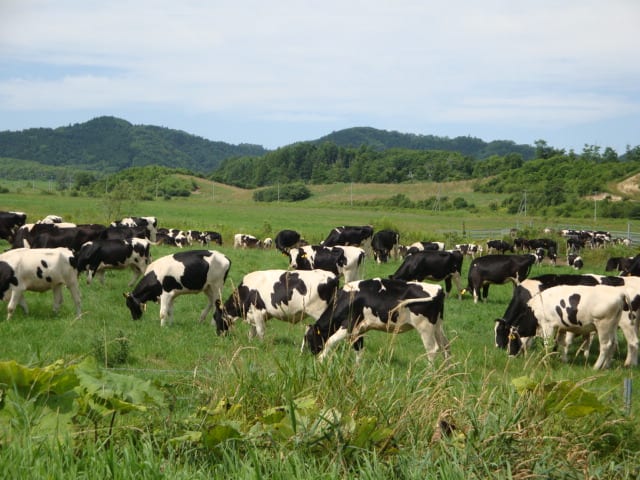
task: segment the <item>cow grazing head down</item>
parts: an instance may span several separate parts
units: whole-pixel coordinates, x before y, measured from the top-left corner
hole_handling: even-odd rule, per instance
[[[139,300],[132,296],[130,292],[127,292],[123,294],[126,300],[126,305],[129,309],[131,313],[133,320],[137,320],[141,319],[142,315],[146,310],[146,303],[141,303]]]

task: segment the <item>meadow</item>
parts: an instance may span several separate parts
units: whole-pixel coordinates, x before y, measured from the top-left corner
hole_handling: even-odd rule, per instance
[[[413,331],[396,336],[372,331],[365,336],[365,354],[358,366],[348,345],[343,345],[325,363],[318,363],[309,352],[299,352],[304,326],[269,320],[264,341],[248,340],[248,326],[239,321],[226,337],[217,336],[211,324],[196,321],[206,301],[203,296],[183,296],[176,301],[174,325],[160,328],[157,304],[149,304],[141,321],[133,321],[124,303],[130,271],[108,271],[105,285],[81,283],[84,313],[77,319],[67,291],[61,313],[53,315],[51,293],[28,293],[29,316],[18,310],[11,322],[4,320],[4,307],[0,311],[1,363],[14,360],[21,365],[42,370],[60,360],[62,370],[94,360],[100,367],[95,375],[115,390],[161,392],[162,401],[132,393],[126,402],[141,404],[144,409],[116,403],[77,406],[96,392],[72,391],[74,410],[66,412],[54,391],[36,395],[5,385],[0,402],[0,464],[8,478],[387,478],[635,478],[640,472],[640,434],[637,399],[625,400],[623,385],[634,379],[637,369],[622,368],[625,346],[622,336],[612,369],[595,372],[591,367],[598,353],[595,345],[587,362],[577,351],[570,364],[562,364],[553,353],[546,356],[541,343],[526,357],[509,358],[493,344],[493,324],[504,312],[511,295],[511,285],[491,286],[487,303],[473,304],[471,297],[446,299],[444,327],[451,344],[452,360],[428,363],[419,336]],[[250,192],[198,179],[200,190],[189,198],[120,204],[122,215],[157,215],[160,226],[215,230],[223,234],[224,245],[211,247],[228,256],[233,264],[222,295],[225,300],[246,272],[287,266],[287,259],[274,250],[233,250],[232,235],[241,232],[266,238],[285,228],[297,229],[310,243],[322,240],[333,226],[371,224],[376,228],[398,228],[404,241],[427,240],[464,241],[471,230],[507,230],[520,225],[540,237],[544,227],[561,224],[558,219],[508,216],[484,208],[499,196],[473,194],[467,184],[394,186],[348,185],[313,187],[313,198],[297,204],[255,204]],[[18,183],[0,197],[0,210],[22,210],[35,220],[53,212],[74,223],[107,222],[105,199],[66,196]],[[353,207],[360,199],[404,193],[415,197],[435,195],[438,190],[473,201],[481,213],[387,210]],[[636,254],[618,247],[602,251],[585,251],[585,272],[603,273],[607,256]],[[395,272],[401,260],[379,265],[368,259],[364,277],[383,277]],[[533,268],[532,275],[573,270],[544,263]],[[627,223],[600,221],[598,229],[625,230]],[[153,246],[154,259],[177,251],[175,247]],[[52,421],[51,411],[70,421]],[[572,224],[586,224],[593,219],[573,219]],[[463,263],[463,287],[469,261]]]

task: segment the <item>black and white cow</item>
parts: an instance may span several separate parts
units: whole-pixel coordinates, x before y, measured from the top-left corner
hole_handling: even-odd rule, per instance
[[[276,249],[285,254],[292,248],[298,247],[301,240],[301,234],[294,230],[285,229],[278,232],[275,238],[275,245]]]
[[[569,253],[567,256],[567,261],[568,265],[573,267],[574,269],[579,270],[583,268],[584,264],[584,262],[581,256],[575,253]]]
[[[244,249],[249,248],[260,248],[262,244],[261,240],[252,235],[239,233],[234,235],[234,243],[233,248],[240,248]]]
[[[372,226],[342,226],[333,228],[325,240],[320,244],[324,246],[329,247],[341,245],[342,246],[355,246],[364,248],[366,250],[370,247],[373,234],[374,231]]]
[[[637,365],[638,337],[635,322],[635,316],[632,295],[637,302],[637,287],[624,286],[624,279],[617,277],[605,277],[602,284],[597,276],[577,276],[578,280],[573,284],[546,284],[535,279],[525,281],[514,289],[514,294],[503,319],[499,320],[496,329],[496,345],[506,346],[510,355],[517,354],[522,344],[526,344],[527,338],[535,336],[539,329],[546,343],[554,339],[557,330],[569,332],[575,335],[589,334],[595,330],[598,335],[600,346],[600,353],[593,369],[607,368],[610,364],[616,341],[616,330],[620,327],[627,341],[627,355],[625,366]],[[566,346],[562,359],[566,359]]]
[[[101,284],[104,284],[105,269],[120,269],[129,268],[134,272],[128,286],[132,286],[144,273],[151,260],[150,249],[150,240],[134,238],[121,240],[97,240],[85,243],[81,248],[77,256],[77,268],[79,273],[87,271],[87,284],[91,283],[93,277],[97,276]]]
[[[320,269],[329,271],[339,276],[343,276],[345,282],[349,282],[362,279],[365,255],[364,250],[358,247],[350,246],[342,246],[328,247],[320,245],[308,245],[297,248],[292,248],[289,252],[289,258],[290,268],[301,270],[305,270]]]
[[[156,242],[156,234],[158,230],[158,222],[156,216],[147,216],[143,217],[128,217],[112,222],[110,226],[114,227],[118,226],[137,227],[145,227],[148,233],[148,237],[152,242]]]
[[[630,268],[633,263],[635,257],[610,257],[607,261],[605,268],[607,272],[616,270],[620,273],[629,272]]]
[[[220,246],[224,243],[221,235],[219,232],[211,231],[205,231],[201,233],[201,238],[203,246],[209,245],[211,243],[215,243]]]
[[[339,283],[338,277],[333,273],[323,270],[298,271],[280,270],[253,271],[243,277],[242,281],[223,305],[217,302],[214,317],[218,333],[228,330],[228,326],[239,318],[244,318],[251,326],[249,336],[263,339],[267,320],[271,318],[275,318],[295,324],[308,315],[317,321],[335,298]]]
[[[460,274],[462,270],[463,254],[459,251],[433,251],[425,250],[407,256],[395,273],[389,278],[407,281],[421,281],[425,279],[437,281],[445,280],[445,290],[448,297],[450,295],[452,284],[452,278],[455,283],[458,291],[458,297],[461,298]]]
[[[392,230],[381,230],[376,232],[373,236],[371,245],[372,247],[374,257],[377,263],[387,263],[390,256],[394,259],[398,257],[398,250],[400,238],[400,234],[396,231]]]
[[[444,242],[423,241],[419,241],[411,244],[403,249],[403,256],[411,255],[412,254],[423,251],[445,251],[445,246]]]
[[[417,330],[420,335],[429,360],[433,361],[439,351],[444,352],[445,358],[449,356],[449,344],[443,329],[444,293],[441,287],[437,285],[399,280],[374,278],[345,284],[338,292],[335,306],[326,310],[314,325],[308,327],[305,337],[305,344],[321,361],[338,342],[349,338],[354,343],[354,347],[358,353],[363,345],[362,335],[369,330],[378,330],[390,333],[402,333],[411,329]]]
[[[75,257],[72,251],[66,248],[50,248],[36,249],[21,248],[10,250],[0,255],[0,299],[8,301],[7,314],[7,321],[11,318],[17,306],[21,306],[26,314],[28,309],[24,296],[24,291],[35,291],[39,292],[53,290],[53,311],[57,313],[63,301],[62,289],[65,285],[71,294],[76,307],[76,315],[81,316],[81,297],[78,282]]]
[[[106,227],[99,224],[91,224],[79,225],[63,223],[39,223],[37,224],[27,224],[21,227],[16,233],[13,244],[13,248],[48,248],[65,247],[77,252],[85,242],[103,237]]]
[[[24,212],[6,211],[0,211],[0,238],[12,243],[16,232],[19,228],[25,225],[27,216]]]
[[[204,293],[208,299],[208,303],[200,316],[200,323],[204,320],[219,298],[231,265],[230,260],[224,255],[214,250],[190,250],[162,257],[151,263],[147,268],[143,277],[131,293],[125,293],[126,304],[129,309],[134,320],[140,319],[147,301],[160,302],[160,322],[162,326],[173,321],[173,304],[175,297],[186,294]]]
[[[510,281],[517,285],[529,275],[532,266],[536,261],[537,257],[533,254],[513,255],[493,254],[477,258],[472,261],[468,273],[468,286],[466,290],[470,290],[476,303],[480,300],[486,300],[490,284],[503,284]]]
[[[496,251],[500,253],[500,254],[504,254],[508,251],[514,252],[514,246],[509,243],[503,240],[489,240],[487,243],[487,249],[489,253],[495,252]]]
[[[483,250],[482,247],[476,244],[456,244],[453,249],[460,251],[463,255],[467,255],[474,259],[477,254],[482,254]]]

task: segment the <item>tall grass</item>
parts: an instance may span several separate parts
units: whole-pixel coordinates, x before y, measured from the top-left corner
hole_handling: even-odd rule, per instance
[[[451,342],[452,360],[446,364],[441,357],[431,364],[415,331],[395,336],[374,331],[366,335],[364,358],[358,365],[347,344],[320,364],[307,352],[299,353],[304,326],[269,320],[264,341],[248,340],[248,326],[240,321],[227,336],[218,337],[213,326],[196,321],[206,301],[202,294],[177,298],[173,326],[159,327],[158,306],[151,303],[140,321],[132,321],[121,293],[128,291],[129,272],[107,272],[105,285],[82,283],[83,315],[76,320],[68,294],[60,314],[53,315],[51,293],[28,293],[29,316],[19,309],[11,321],[0,320],[0,361],[12,359],[27,365],[45,365],[62,358],[68,365],[88,356],[117,372],[156,382],[165,394],[168,407],[116,417],[111,438],[101,433],[99,442],[81,422],[72,439],[53,440],[32,435],[41,417],[37,398],[20,407],[21,416],[7,419],[0,407],[0,465],[7,478],[389,478],[633,478],[638,475],[640,438],[635,397],[630,412],[625,412],[622,387],[624,378],[635,378],[636,369],[623,369],[624,340],[610,371],[594,372],[591,368],[598,351],[595,347],[587,364],[579,355],[567,366],[537,347],[529,357],[510,359],[493,345],[493,321],[503,314],[511,294],[511,286],[491,286],[487,303],[473,304],[470,298],[445,300],[445,330]],[[335,225],[369,223],[397,228],[422,240],[437,239],[460,224],[513,226],[513,217],[470,218],[439,213],[367,210],[325,206],[320,199],[301,205],[256,205],[249,202],[242,191],[217,189],[215,202],[203,197],[136,204],[134,214],[155,214],[165,226],[223,231],[226,244],[216,249],[230,257],[233,265],[222,296],[227,297],[248,271],[286,267],[287,259],[275,251],[232,249],[230,243],[231,234],[243,231],[267,237],[284,228],[296,228],[312,241],[319,241]],[[26,211],[33,220],[52,212],[79,223],[94,221],[100,200],[24,193],[0,196],[1,209]],[[550,386],[562,379],[593,393],[609,408],[575,419],[548,409]],[[219,423],[236,428],[240,436],[214,444],[192,435],[212,433]],[[586,271],[602,274],[606,255],[632,251],[585,252]],[[388,276],[399,266],[399,260],[380,266],[368,261],[365,277]],[[515,389],[513,379],[526,375],[539,387],[520,395]],[[535,266],[533,274],[570,271],[567,267]],[[154,245],[152,252],[155,259],[176,250]],[[281,430],[272,430],[269,420],[284,412]],[[535,219],[536,225],[544,226],[545,219]],[[464,262],[463,285],[469,261]]]

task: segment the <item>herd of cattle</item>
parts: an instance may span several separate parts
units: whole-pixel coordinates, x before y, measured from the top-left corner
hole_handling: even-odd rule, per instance
[[[308,245],[296,230],[281,230],[273,240],[240,233],[234,236],[233,248],[275,247],[289,259],[288,269],[254,271],[246,274],[224,303],[220,297],[232,263],[222,252],[205,249],[184,250],[151,261],[150,245],[168,243],[181,247],[195,243],[205,246],[213,242],[222,245],[220,233],[158,229],[156,217],[130,217],[107,225],[72,225],[53,215],[30,225],[22,212],[0,212],[0,237],[10,243],[11,248],[0,255],[0,298],[8,302],[7,319],[11,318],[18,305],[28,312],[23,292],[53,290],[55,312],[62,302],[62,287],[69,288],[78,316],[82,312],[78,276],[85,272],[89,283],[96,275],[103,283],[105,269],[131,268],[133,291],[123,294],[133,319],[140,319],[148,301],[160,302],[160,325],[172,322],[175,296],[202,292],[209,301],[199,317],[202,323],[210,314],[219,334],[240,318],[251,324],[250,336],[264,337],[266,320],[275,318],[294,323],[309,315],[315,322],[305,333],[303,344],[322,359],[340,341],[350,339],[356,352],[361,352],[364,332],[372,329],[395,333],[416,329],[431,360],[440,352],[449,357],[449,343],[443,329],[444,305],[454,282],[460,299],[469,290],[475,302],[486,300],[490,284],[514,283],[513,296],[503,317],[495,321],[495,345],[514,355],[537,335],[564,345],[564,353],[575,335],[590,339],[597,333],[601,352],[593,368],[607,368],[611,363],[619,327],[628,345],[625,366],[637,365],[640,293],[640,257],[610,259],[605,270],[620,270],[616,276],[565,274],[528,278],[533,265],[547,257],[555,265],[558,249],[555,241],[548,239],[516,239],[512,245],[502,240],[488,241],[486,255],[482,246],[473,244],[457,245],[450,251],[441,242],[419,242],[402,247],[399,233],[391,230],[374,231],[371,226],[338,226],[318,245]],[[388,278],[363,279],[363,264],[369,253],[379,263],[403,257],[400,267]],[[566,244],[574,268],[581,268],[580,250],[585,245]],[[471,257],[466,288],[462,288],[460,281],[464,256]],[[423,280],[444,281],[444,287]]]

